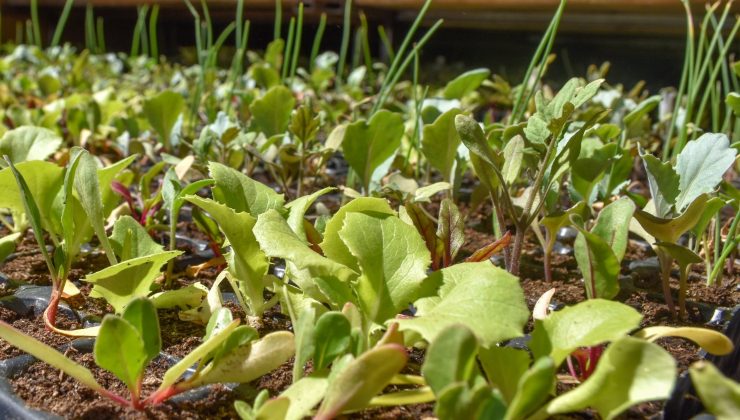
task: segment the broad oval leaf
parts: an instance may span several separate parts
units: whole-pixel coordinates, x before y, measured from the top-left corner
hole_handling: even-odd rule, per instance
[[[724,174],[730,167],[735,160],[737,153],[735,149],[730,147],[729,138],[724,133],[705,133],[696,140],[688,142],[677,158],[676,171],[680,177],[680,192],[676,199],[676,211],[681,212],[702,194],[709,193],[713,191],[721,181]]]
[[[315,326],[314,333],[314,354],[313,358],[314,362],[314,370],[317,371],[327,367],[337,357],[346,352],[350,345],[351,341],[351,327],[347,318],[340,312],[326,312],[318,320]]]
[[[161,349],[161,344],[159,320],[156,308],[152,302],[146,298],[137,298],[128,304],[124,310],[122,318],[130,323],[138,333],[143,342],[147,357],[145,365],[158,356]]]
[[[463,325],[450,325],[438,334],[427,350],[422,368],[422,374],[427,383],[438,397],[449,384],[456,382],[462,382],[472,386],[475,378],[481,376],[477,366],[476,356],[478,352],[478,344],[475,335]]]
[[[461,99],[468,94],[472,92],[480,86],[491,74],[490,70],[486,68],[481,68],[477,69],[471,70],[461,74],[446,84],[442,95],[447,99]]]
[[[287,129],[291,118],[291,113],[295,105],[295,99],[291,91],[284,86],[279,85],[271,88],[260,98],[254,101],[250,107],[253,117],[254,123],[260,131],[264,133],[267,138],[271,137],[275,135],[284,133]]]
[[[409,330],[419,332],[426,341],[433,342],[438,334],[447,327],[454,324],[463,324],[474,333],[482,346],[487,346],[522,335],[524,326],[529,318],[529,311],[524,300],[524,295],[518,279],[504,270],[493,266],[490,262],[457,264],[434,273],[424,282],[425,291],[432,287],[438,287],[437,296],[424,298],[416,302],[418,316],[410,319],[396,319],[401,330]]]
[[[381,110],[375,113],[369,121],[362,120],[348,125],[345,131],[342,146],[345,158],[350,167],[356,172],[362,181],[367,195],[373,172],[396,153],[400,145],[404,130],[403,118],[399,115],[386,110]]]
[[[160,137],[160,140],[167,148],[170,143],[170,138],[174,127],[179,117],[183,112],[185,108],[185,101],[182,95],[169,90],[166,90],[153,97],[148,99],[144,102],[143,109],[145,115],[149,123]]]
[[[104,318],[94,346],[95,361],[97,365],[115,374],[133,393],[137,389],[137,385],[148,360],[148,354],[143,339],[137,330],[128,320],[115,316],[109,315]]]
[[[255,217],[271,209],[283,212],[284,197],[265,185],[250,178],[237,170],[216,162],[209,162],[209,175],[216,181],[213,190],[215,200],[227,205],[236,212],[246,212]]]
[[[432,166],[440,171],[443,177],[447,181],[451,182],[458,148],[461,143],[455,124],[455,117],[462,112],[458,108],[453,108],[438,117],[433,123],[424,126],[421,148],[424,155]]]
[[[558,366],[573,351],[579,347],[588,347],[619,339],[638,327],[642,318],[641,314],[631,307],[622,303],[601,299],[591,299],[550,314],[541,324],[548,336],[552,347],[550,354]]]
[[[719,420],[731,420],[740,418],[740,384],[725,376],[713,365],[709,362],[705,361],[700,361],[693,364],[689,369],[690,376],[699,396],[707,411],[715,416]]]
[[[667,399],[672,391],[676,378],[676,363],[671,355],[655,344],[629,337],[623,337],[610,345],[600,359],[595,371],[584,383],[573,390],[559,396],[548,405],[547,412],[551,415],[566,413],[581,410],[587,407],[591,407],[608,420],[615,418],[628,408],[642,402]]]

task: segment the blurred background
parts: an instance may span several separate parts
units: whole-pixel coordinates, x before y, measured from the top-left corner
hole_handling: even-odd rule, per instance
[[[630,86],[644,79],[650,89],[679,84],[686,33],[685,10],[681,0],[569,0],[553,50],[557,56],[547,76],[555,82],[577,75],[584,75],[589,65],[610,62],[609,81]],[[519,79],[558,4],[558,0],[435,0],[427,16],[426,25],[442,18],[446,21],[423,51],[423,76],[429,83],[474,67],[486,67],[510,80]],[[188,62],[193,56],[194,37],[193,20],[184,0],[143,1],[139,0],[75,0],[63,38],[81,47],[85,42],[85,22],[87,9],[92,7],[95,18],[103,20],[105,43],[108,51],[129,51],[139,8],[143,5],[159,5],[158,36],[161,53],[173,60]],[[392,43],[400,42],[424,0],[353,0],[352,25],[359,28],[361,14],[367,19],[372,50],[381,57],[384,53],[377,29],[381,25]],[[308,55],[313,33],[322,14],[328,16],[323,48],[339,50],[345,0],[304,0],[305,14],[302,54]],[[252,23],[248,49],[263,50],[272,39],[277,0],[246,0],[244,14]],[[2,41],[23,37],[30,10],[30,0],[0,0],[2,15]],[[234,19],[236,0],[209,0],[207,3],[216,35]],[[49,38],[64,5],[65,0],[38,0],[43,36]],[[297,13],[298,0],[281,0],[279,4],[284,24]],[[690,1],[691,7],[699,17],[706,6],[705,1]],[[222,50],[224,62],[230,62],[230,50]],[[200,7],[199,0],[194,0],[193,5]]]

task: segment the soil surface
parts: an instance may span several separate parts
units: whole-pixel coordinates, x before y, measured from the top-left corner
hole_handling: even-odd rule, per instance
[[[216,385],[205,398],[183,402],[168,402],[141,412],[123,408],[89,390],[58,371],[41,362],[31,364],[25,374],[13,378],[11,384],[18,395],[32,407],[70,418],[106,419],[111,418],[139,419],[192,418],[238,418],[232,404],[236,399],[251,400],[259,389],[267,389],[273,398],[286,389],[292,382],[292,360],[252,383],[232,389]],[[579,270],[567,243],[563,244],[563,252],[552,256],[552,282],[544,282],[543,253],[533,234],[527,237],[522,263],[521,281],[528,307],[532,309],[538,298],[549,289],[556,288],[553,303],[560,306],[575,304],[586,298]],[[651,250],[631,240],[623,265],[623,275],[631,286],[617,297],[643,314],[643,325],[686,325],[712,327],[705,315],[695,306],[690,306],[687,320],[675,320],[663,302],[659,273],[653,272],[638,273],[630,269],[630,263],[654,257]],[[12,281],[1,283],[0,296],[13,293],[18,284],[49,285],[50,281],[46,266],[33,237],[29,233],[21,242],[15,254],[0,267],[0,271]],[[205,326],[181,320],[178,310],[159,310],[164,353],[181,358],[200,344],[205,331]],[[705,272],[702,263],[693,267],[688,286],[688,300],[711,307],[732,307],[740,303],[740,276],[726,273],[723,285],[708,287],[704,284]],[[82,256],[74,266],[70,278],[82,290],[82,296],[67,302],[76,310],[93,318],[101,318],[113,309],[101,299],[88,298],[91,285],[78,280],[107,265],[107,260],[99,253],[93,252]],[[473,214],[467,218],[466,241],[458,257],[458,261],[496,239],[490,234],[490,207],[484,203],[478,210],[464,209]],[[47,332],[40,316],[22,314],[0,307],[0,319],[29,335],[57,348],[70,342],[69,338]],[[371,409],[351,414],[347,418],[368,419],[417,419],[433,416],[433,403],[409,406]],[[126,387],[112,375],[94,366],[92,354],[69,351],[67,355],[91,369],[100,383],[122,396],[129,396]],[[669,338],[658,342],[675,357],[682,372],[699,357],[697,347],[685,340]],[[261,336],[276,330],[291,330],[290,320],[277,305],[266,312],[257,326]],[[194,276],[181,272],[175,282],[176,287],[186,286],[197,281],[209,287],[222,267],[214,266],[202,270]],[[158,358],[150,366],[143,382],[144,394],[155,390],[168,366],[166,359]],[[647,418],[657,415],[662,409],[661,403],[646,403],[632,408],[624,418]],[[206,242],[208,238],[191,222],[183,222],[178,225],[180,234]],[[410,349],[410,357],[407,373],[418,373],[424,357],[423,350]],[[0,341],[0,360],[15,357],[24,353]],[[82,324],[59,313],[57,326],[67,329],[81,328]],[[236,302],[228,300],[224,303],[238,319],[246,320],[246,314]],[[187,256],[203,251],[191,243],[178,241],[178,248],[184,250]],[[676,296],[678,289],[678,281],[675,275],[670,284]],[[436,214],[437,202],[429,204],[429,214]],[[585,412],[575,418],[591,417],[591,413]],[[333,198],[326,207],[337,207]],[[230,291],[225,281],[223,291]]]

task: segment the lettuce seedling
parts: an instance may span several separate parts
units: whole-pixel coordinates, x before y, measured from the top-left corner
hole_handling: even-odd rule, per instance
[[[130,302],[121,315],[105,315],[93,351],[96,364],[112,373],[128,387],[132,396],[128,399],[104,388],[94,377],[91,371],[69,359],[55,349],[16,330],[0,320],[0,337],[22,350],[55,367],[105,397],[123,406],[141,410],[160,403],[176,395],[204,385],[218,383],[249,382],[277,368],[291,357],[294,351],[293,334],[284,331],[271,333],[260,339],[256,331],[248,326],[239,326],[239,320],[233,320],[229,311],[224,309],[213,314],[202,344],[166,371],[158,389],[149,395],[142,395],[141,387],[146,368],[153,359],[159,356],[161,342],[158,317],[154,305],[143,297]],[[191,373],[187,378],[183,378],[184,373]]]
[[[664,297],[670,311],[675,314],[675,308],[669,285],[671,267],[675,258],[684,261],[682,271],[690,262],[697,260],[687,255],[693,251],[678,245],[679,238],[692,229],[700,222],[706,208],[714,208],[719,198],[708,197],[721,181],[724,174],[735,160],[737,151],[730,146],[728,137],[724,134],[706,133],[697,139],[688,143],[678,156],[675,167],[649,154],[641,153],[647,175],[652,201],[643,209],[635,211],[635,217],[642,229],[639,233],[655,246],[661,266]],[[680,290],[679,300],[683,301],[686,290]],[[685,313],[685,307],[679,307],[680,316]],[[664,245],[659,247],[658,242]]]

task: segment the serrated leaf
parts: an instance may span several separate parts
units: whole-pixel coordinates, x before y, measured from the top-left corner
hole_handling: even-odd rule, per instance
[[[251,104],[250,109],[252,113],[254,123],[261,132],[268,138],[278,134],[284,133],[288,127],[295,104],[295,99],[291,91],[284,86],[280,85],[271,88],[260,98],[256,100]]]
[[[447,83],[443,91],[444,98],[449,99],[462,99],[463,97],[477,89],[491,74],[490,70],[485,68],[480,68],[478,69],[473,69],[461,74]]]
[[[282,212],[284,201],[284,196],[277,193],[269,187],[250,178],[238,171],[216,162],[209,162],[209,173],[216,183],[213,192],[215,200],[227,205],[236,212],[246,212],[255,217],[270,209]]]
[[[524,301],[524,295],[517,278],[504,270],[495,267],[489,262],[457,264],[434,273],[424,282],[425,286],[438,285],[437,296],[420,299],[415,304],[418,316],[411,319],[396,319],[402,331],[409,330],[419,332],[425,340],[432,342],[443,329],[452,324],[463,324],[475,334],[482,346],[487,346],[522,335],[524,326],[529,318],[529,311]]]
[[[422,140],[421,148],[424,155],[431,165],[441,173],[444,180],[449,181],[452,179],[452,173],[457,155],[457,151],[461,142],[455,126],[455,117],[461,113],[459,109],[453,108],[438,117],[433,123],[424,126]]]
[[[323,302],[332,303],[335,307],[339,307],[352,298],[349,282],[358,275],[353,270],[331,259],[324,257],[310,249],[290,228],[285,220],[276,211],[268,211],[260,216],[253,229],[255,237],[264,252],[270,257],[284,259],[288,266],[291,278],[302,290],[306,295]]]
[[[713,415],[719,420],[732,420],[740,417],[740,384],[725,376],[713,365],[709,362],[705,361],[700,361],[693,364],[689,369],[690,376],[699,396],[707,411]]]
[[[416,229],[394,216],[379,217],[360,213],[350,213],[345,216],[344,225],[338,234],[356,260],[362,272],[355,286],[359,303],[366,315],[375,322],[381,323],[395,315],[419,297],[418,293],[420,284],[426,277],[426,270],[430,263],[430,254]]]
[[[145,115],[149,123],[154,129],[160,137],[160,141],[167,147],[170,143],[170,139],[172,131],[179,117],[185,109],[185,101],[182,95],[169,90],[166,90],[153,97],[148,99],[144,102],[143,109]]]
[[[590,299],[551,314],[541,322],[542,327],[549,337],[551,348],[550,355],[558,366],[574,350],[580,347],[588,347],[619,339],[639,326],[642,316],[636,310],[629,306],[618,302],[600,299]]]
[[[477,339],[473,333],[463,325],[450,325],[440,332],[427,350],[422,368],[422,374],[426,382],[438,397],[449,384],[456,382],[462,382],[472,386],[475,378],[480,378],[476,357],[478,350]]]
[[[139,381],[147,362],[148,356],[144,341],[135,327],[125,319],[108,314],[103,320],[94,347],[95,364],[113,373],[135,394]]]
[[[112,249],[119,257],[123,261],[134,258],[149,256],[163,251],[163,246],[155,242],[144,228],[134,219],[128,215],[124,215],[115,221],[110,239]]]
[[[362,181],[367,194],[373,174],[382,164],[396,153],[400,145],[404,130],[403,120],[400,115],[386,110],[381,110],[373,115],[369,121],[362,120],[348,125],[345,131],[342,146],[345,158],[350,167],[354,170]]]
[[[228,266],[227,269],[232,277],[236,280],[241,293],[245,297],[249,299],[250,309],[259,315],[263,311],[264,300],[263,296],[264,284],[263,278],[267,274],[268,264],[267,256],[260,248],[253,231],[257,219],[245,211],[240,212],[216,201],[196,196],[187,196],[183,198],[209,213],[218,224],[219,228],[226,238],[231,247],[231,251],[226,256]]]
[[[691,204],[698,197],[703,194],[712,192],[720,182],[724,173],[728,170],[735,160],[737,151],[730,147],[727,135],[720,133],[705,133],[696,140],[688,142],[677,158],[676,171],[680,178],[679,193],[676,199],[676,211],[681,212]]]
[[[13,163],[17,163],[28,161],[38,160],[42,161],[58,150],[62,143],[62,138],[52,131],[45,128],[32,126],[22,126],[5,132],[0,139],[0,156],[4,155],[8,155]]]
[[[160,268],[171,259],[181,254],[181,251],[169,251],[148,256],[131,259],[114,265],[88,275],[82,280],[94,284],[93,295],[104,298],[114,308],[117,313],[121,313],[127,304],[137,297],[147,297],[151,291],[151,287],[155,279],[160,273]]]
[[[320,420],[332,419],[342,412],[364,408],[373,397],[385,388],[392,378],[396,374],[405,366],[407,359],[407,353],[402,346],[395,344],[387,344],[372,349],[353,360],[334,377],[330,379],[325,398],[319,409],[315,419]]]
[[[380,214],[395,215],[395,213],[390,207],[386,200],[378,198],[362,197],[353,200],[339,208],[339,209],[326,224],[324,232],[324,238],[320,246],[326,257],[353,269],[354,271],[359,272],[359,266],[356,259],[352,255],[347,247],[340,237],[339,232],[343,227],[346,216],[351,213],[356,212],[371,214]]]
[[[300,197],[292,201],[285,206],[289,211],[289,215],[287,220],[288,224],[298,237],[308,243],[304,226],[305,214],[316,199],[337,189],[333,187],[326,187],[309,195]]]
[[[581,410],[587,407],[591,407],[607,420],[615,418],[628,408],[642,402],[667,399],[672,391],[676,378],[676,363],[671,355],[657,345],[629,337],[622,337],[608,347],[600,359],[593,374],[581,385],[573,390],[559,396],[548,405],[547,412],[551,415],[566,413]]]

